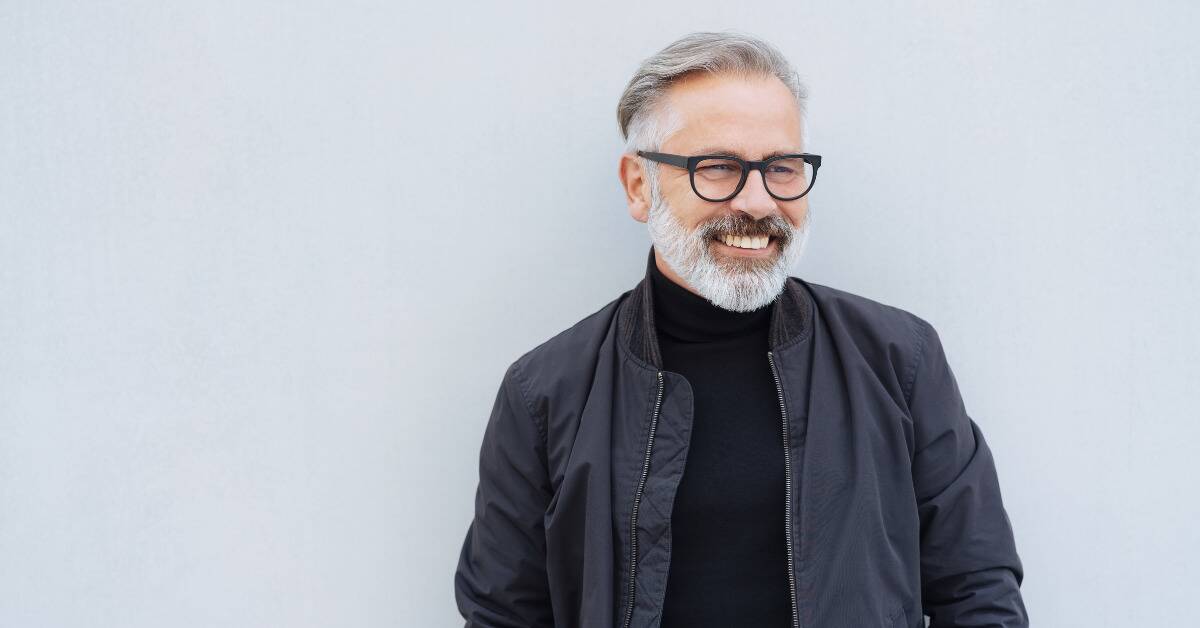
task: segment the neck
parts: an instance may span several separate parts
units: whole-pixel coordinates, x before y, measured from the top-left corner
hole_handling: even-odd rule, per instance
[[[761,333],[765,334],[770,321],[771,309],[770,304],[750,312],[737,312],[718,307],[702,296],[680,279],[676,273],[656,256],[656,262],[650,276],[655,308],[655,324],[658,332],[679,340],[691,342],[708,342]]]

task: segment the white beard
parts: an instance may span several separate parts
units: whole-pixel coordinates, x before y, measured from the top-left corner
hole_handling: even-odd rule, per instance
[[[776,214],[765,219],[776,223],[775,227],[792,232],[785,246],[771,258],[737,258],[713,253],[712,235],[744,222],[727,215],[712,220],[690,231],[680,222],[665,200],[652,185],[652,205],[647,223],[649,233],[655,250],[678,276],[712,304],[727,310],[742,312],[754,311],[771,303],[783,291],[788,277],[802,255],[810,232],[811,206],[801,227],[794,227],[782,215]]]

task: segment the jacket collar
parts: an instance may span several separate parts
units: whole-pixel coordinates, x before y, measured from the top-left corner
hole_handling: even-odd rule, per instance
[[[630,292],[618,311],[618,325],[621,331],[620,339],[635,356],[658,369],[664,367],[659,346],[652,295],[651,274],[655,262],[654,249],[650,246],[645,275]],[[812,302],[807,290],[798,278],[788,277],[782,292],[773,303],[768,335],[768,345],[771,350],[777,350],[788,344],[799,341],[808,336],[812,326]]]

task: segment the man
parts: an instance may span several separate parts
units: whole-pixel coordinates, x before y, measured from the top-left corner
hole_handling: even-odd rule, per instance
[[[670,45],[643,63],[621,97],[617,115],[628,144],[618,167],[631,215],[647,224],[652,242],[645,278],[606,306],[521,356],[506,371],[482,440],[475,508],[454,579],[457,604],[468,626],[646,627],[775,626],[834,628],[894,627],[935,626],[1028,626],[1020,589],[1023,573],[989,449],[977,424],[968,416],[937,332],[927,321],[899,308],[788,275],[806,243],[810,219],[807,195],[815,181],[821,158],[805,152],[804,89],[780,52],[761,40],[732,33],[695,33]]]

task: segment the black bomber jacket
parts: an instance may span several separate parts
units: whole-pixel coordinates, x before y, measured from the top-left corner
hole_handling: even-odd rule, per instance
[[[767,353],[780,405],[780,443],[785,455],[785,530],[793,628],[896,628],[935,627],[1028,627],[1020,587],[1024,572],[1003,503],[993,457],[978,424],[969,417],[936,330],[926,321],[900,308],[791,276],[772,309]],[[693,396],[688,380],[663,368],[655,330],[650,281],[651,249],[645,278],[610,303],[517,358],[504,373],[482,440],[474,516],[465,536],[454,578],[455,599],[468,627],[646,628],[659,626],[671,552],[671,509],[688,452]]]

